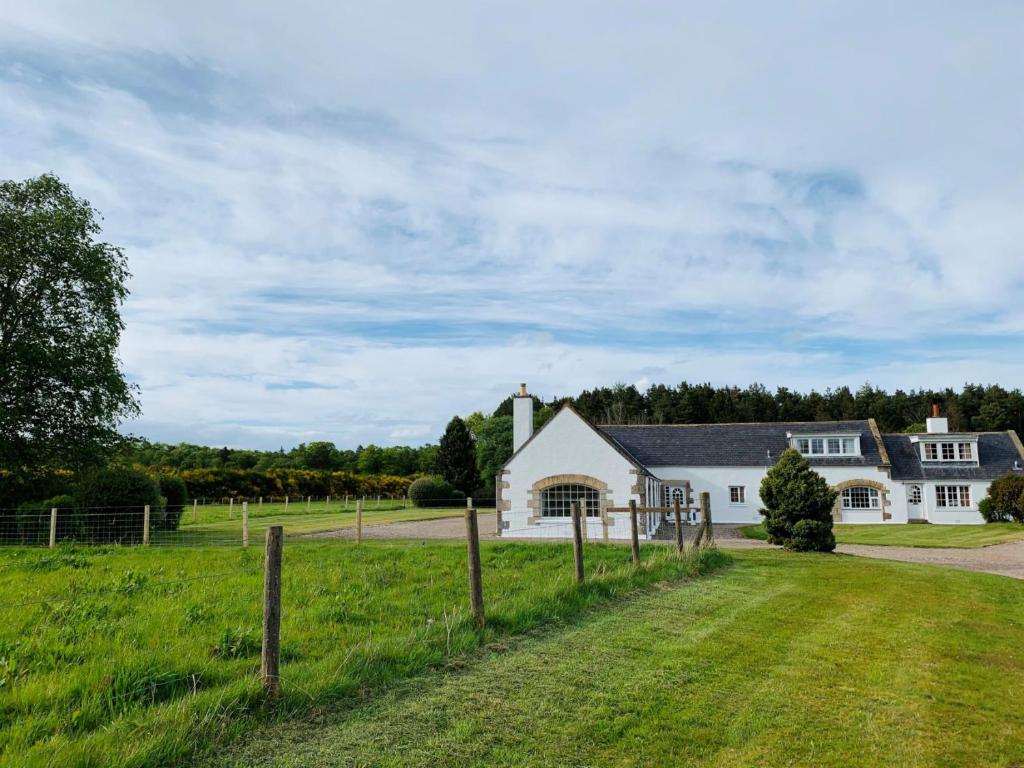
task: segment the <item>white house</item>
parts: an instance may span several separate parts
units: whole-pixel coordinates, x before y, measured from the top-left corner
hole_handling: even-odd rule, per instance
[[[759,489],[762,478],[784,450],[794,447],[807,457],[814,469],[840,492],[833,515],[838,523],[982,523],[977,507],[991,480],[1024,467],[1024,447],[1015,432],[981,433],[949,433],[947,420],[934,409],[924,434],[880,434],[874,419],[833,422],[757,423],[693,425],[594,425],[567,404],[543,427],[533,434],[533,401],[523,384],[513,402],[513,454],[496,479],[499,528],[505,536],[566,537],[572,501],[580,500],[586,508],[586,534],[592,538],[629,538],[628,503],[634,500],[641,511],[641,537],[654,538],[677,497],[683,505],[707,490],[715,523],[756,523],[761,521]]]

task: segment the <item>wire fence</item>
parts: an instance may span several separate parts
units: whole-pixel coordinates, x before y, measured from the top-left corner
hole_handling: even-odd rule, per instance
[[[483,576],[493,568],[514,580],[525,565],[518,557],[482,559],[478,513],[474,507],[413,509],[417,513],[459,514],[466,554],[445,559],[449,582],[463,582],[445,597],[459,596],[463,605],[444,603],[442,627],[430,617],[424,622],[420,603],[405,608],[406,625],[392,616],[401,596],[435,589],[435,581],[445,579],[429,561],[415,548],[405,553],[404,565],[351,542],[328,548],[299,544],[302,533],[293,534],[286,566],[281,566],[284,531],[274,509],[261,517],[243,502],[241,520],[216,512],[210,525],[247,523],[254,548],[236,554],[220,551],[154,558],[138,557],[142,550],[121,550],[135,566],[119,573],[105,567],[82,572],[92,579],[75,579],[76,568],[88,568],[74,548],[59,548],[47,556],[27,546],[5,552],[9,560],[0,564],[0,617],[20,637],[35,637],[44,626],[47,639],[57,643],[53,652],[40,647],[5,645],[0,635],[0,706],[5,693],[19,688],[21,679],[86,662],[85,648],[95,649],[90,664],[103,666],[103,675],[82,678],[73,696],[92,697],[77,703],[78,711],[90,711],[99,729],[132,710],[186,697],[199,697],[208,689],[227,690],[233,682],[245,682],[250,696],[257,685],[269,701],[282,691],[303,693],[300,682],[281,672],[281,664],[309,655],[336,622],[345,625],[346,654],[326,675],[339,680],[351,669],[362,675],[372,662],[376,631],[391,632],[394,639],[382,650],[383,670],[396,653],[420,654],[427,647],[452,652],[452,633],[481,630],[488,623]],[[204,611],[227,613],[241,603],[240,624],[211,639],[206,632],[204,649],[175,663],[165,658],[132,666],[112,656],[106,642],[171,627],[166,620],[202,623]],[[606,563],[628,564],[619,547],[587,548],[586,519],[576,503],[569,518],[545,524],[552,537],[572,541],[573,569],[558,573],[536,568],[527,590],[545,605],[543,594],[562,594],[567,576],[578,585],[604,576]],[[297,649],[294,638],[280,635],[282,598],[295,613],[313,596],[322,601],[334,594],[318,617],[323,627],[290,625],[314,646]],[[86,539],[106,534],[109,516],[139,515],[135,507],[109,507],[77,511],[94,513],[99,527],[66,514],[66,533],[83,524]],[[360,516],[365,524],[397,514],[409,515],[409,507],[372,510],[360,499],[353,510],[338,508],[322,514]],[[711,543],[710,509],[703,505],[700,523],[687,526],[689,552]],[[632,565],[644,566],[637,542],[642,518],[655,513],[630,504],[627,513],[633,544]],[[18,665],[18,653],[44,654],[48,660],[43,666]],[[371,619],[361,613],[369,596],[378,591],[379,618]],[[108,621],[140,621],[128,630],[111,630]],[[119,521],[132,541],[147,533]],[[255,578],[262,574],[262,631],[256,609],[261,590]],[[86,557],[102,557],[102,548],[85,547]],[[239,527],[231,527],[229,543],[239,545]],[[150,545],[160,546],[160,533],[150,529]],[[137,606],[140,598],[155,610],[144,615]],[[260,657],[260,676],[255,676],[252,658]],[[295,522],[309,522],[309,516],[297,512]],[[509,527],[505,533],[515,534],[530,528]],[[15,579],[15,569],[32,572]],[[565,552],[560,544],[546,551]],[[88,646],[90,633],[98,645]],[[218,702],[217,711],[230,712]],[[265,522],[257,537],[257,523]],[[418,574],[419,582],[405,580]]]
[[[479,506],[474,499],[432,499],[417,505],[405,498],[306,497],[258,497],[254,500],[229,498],[225,504],[209,499],[193,499],[183,504],[42,507],[27,505],[14,509],[0,509],[0,546],[52,547],[62,544],[143,546],[168,547],[247,545],[252,537],[260,535],[268,526],[279,523],[287,526],[290,536],[322,534],[395,522],[427,519],[458,514],[467,506],[494,507],[493,500],[484,500]]]

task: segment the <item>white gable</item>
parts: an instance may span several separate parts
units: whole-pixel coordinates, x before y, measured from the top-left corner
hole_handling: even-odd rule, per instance
[[[635,466],[571,408],[563,408],[507,463],[506,468],[514,474],[522,472],[528,475],[542,477],[557,474],[581,474],[603,479],[606,474],[627,472]]]

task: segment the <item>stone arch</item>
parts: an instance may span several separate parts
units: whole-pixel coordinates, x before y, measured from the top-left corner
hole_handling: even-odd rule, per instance
[[[528,492],[527,506],[530,511],[530,516],[527,521],[528,524],[538,524],[542,519],[541,498],[543,491],[554,486],[572,484],[588,486],[599,492],[599,506],[601,518],[605,517],[607,508],[611,505],[611,491],[605,482],[595,477],[578,474],[558,474],[539,479],[533,484]]]
[[[886,485],[878,481],[866,479],[851,479],[836,484],[832,487],[839,492],[833,507],[833,522],[842,522],[842,491],[848,488],[857,487],[867,487],[879,491],[881,521],[891,520],[891,514],[888,510],[890,503],[888,489]]]

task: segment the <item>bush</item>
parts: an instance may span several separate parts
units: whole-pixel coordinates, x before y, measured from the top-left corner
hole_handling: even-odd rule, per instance
[[[157,529],[164,525],[164,505],[157,482],[144,472],[132,469],[112,467],[82,474],[75,488],[75,500],[87,529],[85,533],[87,539],[93,543],[110,542],[137,543],[143,541],[143,507],[148,504],[151,509],[151,527]]]
[[[187,499],[187,489],[183,480],[179,477],[171,475],[157,477],[158,488],[160,495],[165,498],[165,511],[159,529],[166,530],[177,530],[182,516]]]
[[[36,502],[29,502],[19,505],[16,514],[17,541],[23,544],[47,544],[49,540],[51,509],[58,508],[56,536],[58,540],[75,539],[81,535],[81,517],[76,510],[74,498],[68,495],[60,495],[52,498]]]
[[[990,497],[986,497],[978,503],[978,510],[986,523],[1001,522],[1007,522],[1012,519],[1009,515],[996,509],[995,505]]]
[[[1013,520],[1024,524],[1024,473],[1017,472],[1008,474],[992,482],[989,487],[988,498],[991,499],[993,520],[989,521]]]
[[[437,507],[452,506],[465,499],[465,495],[451,486],[447,481],[440,477],[434,476],[428,476],[415,480],[409,487],[408,497],[416,507]]]
[[[825,522],[817,520],[804,519],[797,522],[793,527],[791,538],[786,543],[786,547],[795,551],[808,552],[812,551],[821,552],[830,552],[834,551],[836,544],[831,522]]]
[[[760,496],[766,507],[760,511],[765,518],[764,526],[770,542],[797,549],[793,542],[796,526],[802,521],[811,521],[819,524],[830,533],[827,538],[815,527],[813,532],[805,527],[801,535],[800,550],[814,542],[826,547],[831,539],[831,546],[821,551],[833,551],[835,544],[831,534],[832,526],[832,511],[838,492],[829,486],[826,480],[811,469],[809,462],[794,449],[788,449],[781,454],[777,463],[768,470],[760,486]]]

